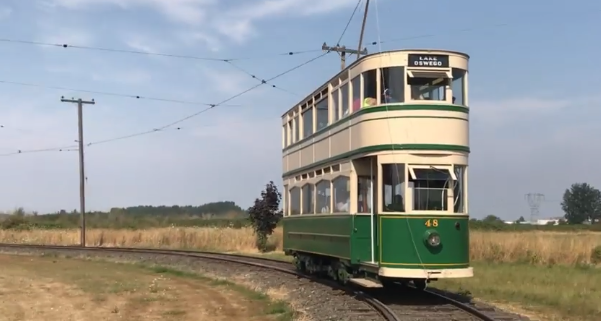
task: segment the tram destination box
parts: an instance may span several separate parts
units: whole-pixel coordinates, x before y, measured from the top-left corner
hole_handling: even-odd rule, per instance
[[[417,67],[425,67],[444,68],[449,67],[449,55],[440,55],[418,54],[408,54],[408,66]]]

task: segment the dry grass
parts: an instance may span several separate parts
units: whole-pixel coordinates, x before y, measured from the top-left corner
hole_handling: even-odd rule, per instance
[[[288,307],[277,302],[271,302],[269,296],[226,282],[219,281],[195,274],[181,273],[175,270],[146,268],[130,264],[117,264],[92,260],[81,260],[61,258],[18,255],[0,255],[0,264],[3,268],[0,277],[0,297],[4,297],[0,310],[0,320],[30,320],[34,321],[53,320],[154,320],[177,321],[198,320],[232,321],[253,320],[260,321],[287,320],[291,319],[291,312]]]
[[[591,258],[595,247],[601,246],[601,233],[589,232],[544,232],[538,231],[516,232],[494,232],[472,231],[470,237],[472,261],[505,262],[517,262],[550,265],[556,264],[571,265],[584,265],[594,263]],[[88,245],[100,246],[149,247],[213,250],[217,251],[251,253],[257,253],[254,235],[250,228],[235,229],[223,228],[156,228],[143,230],[121,230],[97,229],[88,231]],[[79,243],[79,230],[42,230],[20,231],[0,230],[0,243],[17,243],[70,245]],[[269,239],[270,246],[277,251],[282,251],[282,231],[279,227]]]

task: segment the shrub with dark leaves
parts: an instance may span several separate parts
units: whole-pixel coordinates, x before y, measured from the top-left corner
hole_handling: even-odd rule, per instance
[[[261,198],[256,198],[254,205],[248,209],[249,217],[250,222],[254,230],[257,240],[256,244],[258,249],[262,252],[267,252],[267,237],[272,234],[282,216],[282,210],[279,209],[281,199],[281,195],[277,188],[271,180],[266,186],[265,190],[261,192]]]

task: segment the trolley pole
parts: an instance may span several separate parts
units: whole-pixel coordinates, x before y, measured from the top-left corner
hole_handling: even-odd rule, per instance
[[[85,179],[84,158],[84,154],[83,121],[83,104],[95,104],[94,100],[89,101],[85,101],[81,99],[64,99],[64,97],[61,97],[61,102],[73,103],[77,103],[78,107],[78,139],[79,163],[80,185],[80,210],[81,220],[80,243],[80,247],[86,247],[86,238],[85,201]]]
[[[361,54],[366,55],[367,53],[367,47],[362,50],[358,50],[348,49],[344,46],[337,45],[335,46],[329,46],[324,42],[322,46],[322,50],[327,51],[332,51],[340,53],[341,61],[341,70],[344,70],[346,66],[346,55],[347,53],[351,54],[355,54],[358,56]]]
[[[360,35],[359,43],[358,47],[357,60],[360,58],[361,52],[360,53],[361,50],[364,34],[366,22],[368,14],[368,11],[370,0],[367,0],[366,2],[364,14],[362,24]]]

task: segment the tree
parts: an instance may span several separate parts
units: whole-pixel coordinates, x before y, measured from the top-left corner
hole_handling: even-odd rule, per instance
[[[601,218],[601,192],[587,183],[573,183],[571,187],[564,192],[563,199],[561,206],[565,214],[564,216],[569,224],[581,224],[588,219],[594,222],[595,219]]]
[[[250,222],[257,238],[256,243],[258,249],[262,252],[267,252],[267,237],[272,234],[279,221],[282,216],[282,210],[279,209],[281,199],[281,195],[272,180],[266,186],[265,190],[261,192],[261,198],[257,198],[254,203],[248,210]]]
[[[519,224],[523,222],[527,222],[526,221],[523,216],[520,216],[518,220],[514,222],[517,224]]]
[[[492,223],[503,223],[503,220],[502,220],[498,217],[494,215],[487,215],[483,220],[483,222]]]

